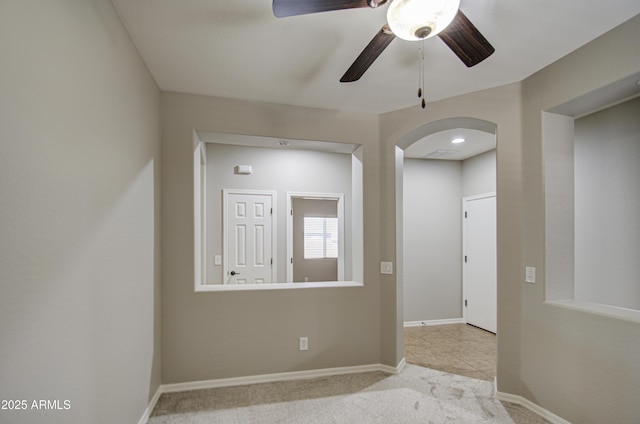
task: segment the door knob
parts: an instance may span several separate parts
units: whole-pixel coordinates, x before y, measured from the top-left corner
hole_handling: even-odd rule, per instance
[[[233,275],[237,275],[241,274],[234,271],[232,271],[231,270],[230,275],[235,276]]]

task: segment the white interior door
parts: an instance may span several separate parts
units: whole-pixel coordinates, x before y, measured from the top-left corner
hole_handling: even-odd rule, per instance
[[[224,195],[225,220],[224,225],[224,267],[223,272],[225,284],[258,284],[271,283],[275,281],[275,250],[273,233],[275,227],[273,219],[275,215],[273,210],[275,202],[275,192],[242,192],[225,190]]]
[[[464,304],[467,323],[477,326],[495,334],[497,326],[497,259],[496,226],[496,198],[494,193],[487,195],[470,197],[463,199],[464,250],[463,263]]]

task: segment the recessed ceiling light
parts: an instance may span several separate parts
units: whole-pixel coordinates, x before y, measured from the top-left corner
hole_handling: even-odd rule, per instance
[[[455,144],[464,143],[466,140],[463,138],[456,138],[451,140],[451,143]]]

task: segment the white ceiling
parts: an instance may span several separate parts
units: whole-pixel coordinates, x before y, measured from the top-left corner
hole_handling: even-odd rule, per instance
[[[119,14],[153,76],[162,90],[338,110],[343,110],[377,114],[417,105],[418,74],[417,43],[395,39],[358,83],[340,83],[339,79],[366,45],[385,22],[386,5],[374,10],[361,8],[277,19],[272,15],[271,0],[112,0]],[[425,89],[427,100],[435,100],[519,81],[639,13],[640,0],[535,0],[461,0],[461,9],[493,45],[497,51],[485,61],[473,68],[466,68],[437,36],[425,41]]]
[[[485,152],[496,148],[496,139],[495,134],[473,129],[460,128],[436,132],[425,137],[405,149],[404,154],[405,158],[435,159],[448,160],[464,160]],[[465,139],[465,143],[453,144],[451,141],[456,138],[461,138]]]

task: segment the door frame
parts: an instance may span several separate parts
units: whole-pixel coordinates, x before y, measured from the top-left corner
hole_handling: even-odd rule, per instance
[[[287,230],[286,261],[286,283],[293,283],[293,221],[292,206],[294,198],[305,198],[315,200],[337,200],[338,234],[338,258],[337,262],[338,274],[338,281],[344,281],[345,277],[345,257],[344,240],[345,230],[344,226],[345,222],[344,217],[344,193],[327,193],[305,192],[287,192],[286,196],[286,226]]]
[[[223,255],[223,268],[222,273],[224,282],[229,269],[228,225],[229,221],[228,212],[229,195],[239,194],[244,195],[255,195],[270,196],[272,209],[271,214],[271,224],[272,228],[271,241],[272,256],[273,262],[271,266],[271,283],[277,283],[277,218],[277,192],[270,190],[231,189],[223,189],[223,200],[222,204],[223,212],[223,243],[222,247]]]
[[[462,255],[461,259],[462,267],[462,317],[464,322],[468,324],[467,317],[467,309],[465,303],[467,296],[467,281],[468,279],[466,273],[465,261],[467,237],[466,230],[465,213],[468,202],[481,199],[495,197],[497,203],[497,192],[490,192],[481,194],[464,197],[462,199],[462,210],[461,214],[462,222]],[[497,228],[497,215],[496,217],[496,230]],[[496,300],[496,306],[497,304],[497,298]]]

